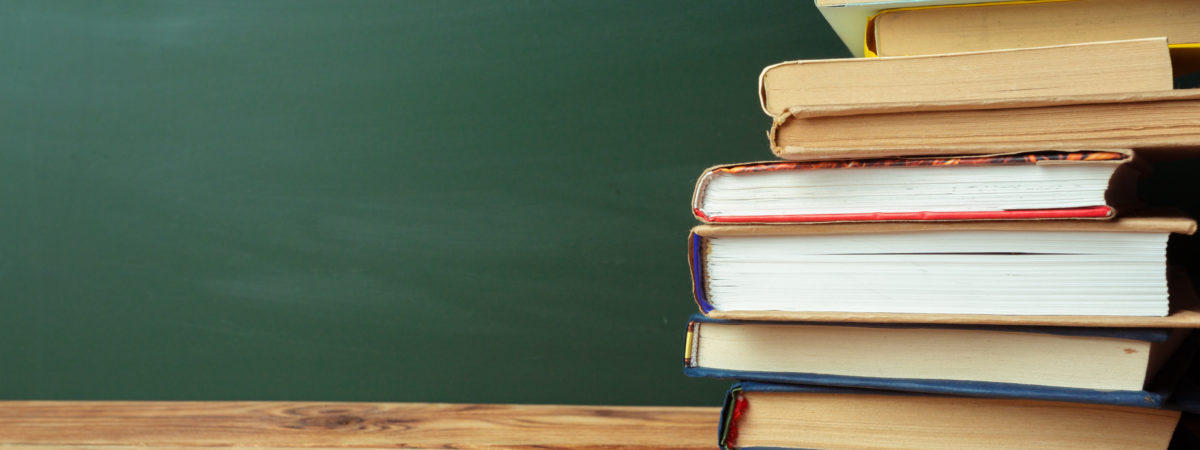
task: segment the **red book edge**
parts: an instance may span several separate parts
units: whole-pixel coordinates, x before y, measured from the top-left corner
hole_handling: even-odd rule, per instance
[[[694,209],[694,213],[700,220],[711,223],[775,223],[828,222],[881,221],[950,221],[983,220],[1044,219],[1108,218],[1116,214],[1113,208],[1104,205],[1076,208],[987,211],[968,211],[934,212],[925,211],[835,214],[762,215],[740,216],[708,216],[698,209]]]

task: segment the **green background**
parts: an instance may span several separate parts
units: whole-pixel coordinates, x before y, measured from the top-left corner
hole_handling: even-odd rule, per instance
[[[701,169],[714,164],[771,158],[764,135],[770,120],[758,108],[754,85],[761,67],[782,60],[850,56],[809,1],[239,1],[35,1],[0,2],[0,379],[2,399],[236,399],[714,405],[719,403],[727,382],[689,379],[680,373],[685,318],[694,311],[684,255],[691,189]]]

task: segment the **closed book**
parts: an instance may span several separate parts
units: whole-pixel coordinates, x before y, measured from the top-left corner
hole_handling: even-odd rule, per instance
[[[1067,327],[977,326],[963,325],[747,322],[715,320],[696,314],[689,323],[685,347],[684,370],[688,376],[992,397],[1024,398],[1151,407],[1161,407],[1194,354],[1195,343],[1180,347],[1192,330]]]
[[[910,157],[818,161],[776,161],[716,166],[705,171],[698,180],[692,202],[694,216],[709,223],[788,223],[866,221],[943,221],[1009,219],[1112,218],[1118,208],[1128,210],[1136,207],[1135,183],[1141,171],[1128,151],[1097,152],[1082,151],[1078,152],[1037,152],[986,156]]]
[[[1200,41],[1200,3],[1193,0],[1079,0],[1059,1],[987,2],[949,7],[919,8],[896,8],[882,11],[867,23],[866,52],[881,55],[918,55],[1024,47],[1154,37],[1166,37],[1171,45],[1178,48],[1195,47]]]
[[[911,7],[921,7],[943,5],[953,5],[977,3],[981,0],[814,0],[816,7],[854,56],[860,57],[864,56],[865,41],[864,39],[870,19],[882,11],[898,8]]]
[[[781,158],[792,160],[832,159],[917,155],[986,154],[1006,152],[1053,150],[1107,150],[1111,149],[1164,150],[1175,153],[1194,152],[1200,145],[1200,89],[1185,89],[1165,92],[1045,97],[1010,99],[829,106],[793,107],[776,117],[769,133],[771,148]]]
[[[781,448],[895,448],[899,449],[968,448],[1058,449],[1164,449],[1170,446],[1182,413],[1177,410],[1025,399],[997,398],[975,398],[952,396],[903,394],[866,390],[743,382],[734,385],[727,393],[718,428],[718,442],[722,449]]]
[[[689,255],[695,300],[705,314],[749,312],[769,317],[777,312],[911,313],[973,315],[1084,316],[1168,316],[1170,309],[1165,245],[1170,233],[1192,234],[1196,223],[1186,218],[1158,217],[1125,217],[1110,221],[975,221],[971,222],[827,223],[783,225],[702,225],[692,229]]]
[[[1110,94],[1119,93],[1168,91],[1173,88],[1172,63],[1165,37],[1145,39],[932,55],[790,61],[767,66],[759,77],[760,104],[767,115],[778,115],[795,106],[901,103],[1046,96]]]

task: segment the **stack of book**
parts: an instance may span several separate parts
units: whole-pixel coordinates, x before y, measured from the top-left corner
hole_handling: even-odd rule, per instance
[[[1192,44],[1200,41],[1200,3],[1189,0],[1066,0],[972,3],[962,0],[816,0],[817,6],[851,49],[869,58],[783,62],[765,68],[758,82],[762,108],[775,121],[769,133],[771,150],[783,160],[717,166],[706,171],[697,184],[691,207],[700,222],[688,239],[694,297],[701,311],[688,324],[684,363],[687,375],[739,380],[728,392],[718,434],[721,447],[872,448],[1167,448],[1189,403],[1186,395],[1200,327],[1200,309],[1187,276],[1175,276],[1166,256],[1171,236],[1194,234],[1196,222],[1179,214],[1153,211],[1139,203],[1136,187],[1154,160],[1192,156],[1200,146],[1200,90],[1173,89],[1173,77],[1196,67]]]

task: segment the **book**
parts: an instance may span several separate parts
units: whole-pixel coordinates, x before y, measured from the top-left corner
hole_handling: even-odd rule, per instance
[[[692,200],[693,214],[701,221],[711,223],[770,223],[860,221],[936,221],[1002,219],[1111,218],[1118,207],[1133,208],[1137,202],[1135,187],[1139,171],[1129,152],[1038,152],[998,155],[939,158],[906,157],[823,161],[776,161],[716,166],[705,171],[698,180]]]
[[[1166,316],[1169,309],[1165,247],[1169,233],[1192,234],[1197,226],[1191,219],[1162,217],[1127,217],[1109,221],[999,221],[900,223],[830,223],[783,225],[700,225],[692,229],[689,254],[694,296],[702,312],[727,311],[795,311],[1026,315],[1123,316]]]
[[[775,116],[794,106],[833,105],[918,102],[1165,91],[1172,90],[1172,65],[1166,38],[1145,39],[921,56],[811,60],[783,62],[766,67],[759,77],[760,103],[767,114]]]
[[[979,3],[981,0],[814,0],[816,7],[854,56],[859,57],[864,56],[866,30],[870,18],[885,10],[906,7],[917,7]]]
[[[988,154],[1002,152],[1053,150],[1106,150],[1117,149],[1190,151],[1200,146],[1200,88],[1165,92],[1048,97],[973,101],[925,102],[907,104],[794,107],[776,117],[769,133],[770,147],[781,158],[795,160],[860,158],[907,155]]]
[[[1093,328],[1089,327],[979,326],[964,325],[748,322],[716,320],[697,314],[689,322],[685,345],[684,372],[690,376],[788,383],[994,397],[1031,398],[1160,408],[1195,352],[1195,343],[1179,348],[1192,329]],[[1177,356],[1169,369],[1160,371],[1173,354]]]
[[[866,47],[881,56],[896,55],[916,55],[999,49],[1165,36],[1173,46],[1189,46],[1200,43],[1200,3],[1192,0],[1072,0],[1067,1],[1003,2],[933,8],[902,8],[881,11],[868,26]]]
[[[720,448],[900,448],[923,449],[939,448],[1092,449],[1167,448],[1181,416],[1176,410],[1022,399],[972,398],[948,396],[901,394],[873,391],[743,382],[735,385],[727,392],[718,429]]]

